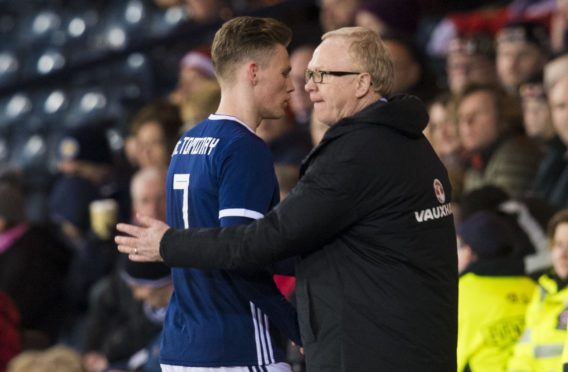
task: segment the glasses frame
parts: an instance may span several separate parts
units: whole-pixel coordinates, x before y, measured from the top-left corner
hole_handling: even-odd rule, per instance
[[[345,71],[336,71],[314,70],[306,69],[304,72],[304,77],[307,84],[311,79],[317,84],[323,83],[324,77],[326,75],[337,76],[358,75],[363,72]],[[319,78],[316,77],[319,76]]]

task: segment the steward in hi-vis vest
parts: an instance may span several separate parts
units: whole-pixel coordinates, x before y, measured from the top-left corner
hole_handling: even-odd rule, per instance
[[[504,371],[514,347],[524,328],[526,310],[536,286],[533,280],[524,275],[524,267],[522,258],[512,256],[513,237],[507,222],[501,217],[491,212],[483,211],[474,214],[462,222],[458,228],[459,246],[458,254],[460,268],[458,320],[458,346],[457,353],[458,371],[480,371],[485,372]]]

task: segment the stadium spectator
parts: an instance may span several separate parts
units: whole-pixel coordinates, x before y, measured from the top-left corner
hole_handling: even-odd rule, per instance
[[[64,282],[71,255],[66,246],[47,228],[28,224],[24,215],[24,195],[18,187],[8,182],[0,181],[0,291],[4,292],[13,300],[21,316],[22,350],[48,347],[57,340],[66,312],[64,296]]]
[[[114,179],[113,155],[106,134],[106,127],[102,126],[88,125],[67,130],[59,142],[57,150],[58,166],[61,173],[54,185],[50,195],[50,219],[59,226],[63,236],[75,249],[80,250],[85,242],[90,227],[89,206],[92,201],[110,197],[115,197],[120,191]]]
[[[461,151],[461,144],[456,123],[452,119],[451,111],[453,103],[449,94],[441,94],[432,101],[429,107],[429,114],[430,120],[425,132],[428,132],[427,136],[431,142],[434,149],[443,161],[445,157],[450,157]]]
[[[299,167],[301,162],[310,151],[312,147],[308,131],[306,127],[299,127],[289,112],[284,117],[276,119],[264,119],[257,130],[257,135],[265,141],[268,145],[272,154],[273,158],[275,164],[291,164]]]
[[[9,361],[15,356],[21,352],[21,346],[20,315],[16,306],[9,296],[1,290],[0,293],[0,371],[5,372]]]
[[[458,225],[458,264],[460,273],[459,288],[458,333],[458,371],[501,371],[505,370],[515,345],[524,328],[524,320],[527,307],[535,288],[535,284],[525,273],[522,258],[513,255],[514,245],[513,232],[506,220],[491,211],[480,211],[468,217]]]
[[[521,84],[520,89],[520,94],[523,112],[523,123],[527,136],[533,139],[544,148],[548,146],[555,136],[555,130],[552,124],[551,114],[544,85],[541,79],[532,79],[525,83]]]
[[[10,362],[7,372],[88,372],[83,367],[81,363],[81,357],[79,353],[68,346],[60,345],[56,345],[42,351],[32,350],[21,353]]]
[[[513,196],[520,196],[531,190],[542,154],[539,148],[524,136],[515,134],[516,127],[520,125],[520,111],[517,107],[516,102],[500,89],[494,86],[482,85],[473,85],[466,88],[458,100],[456,108],[459,133],[462,145],[469,158],[464,181],[464,192],[489,184],[500,186]]]
[[[220,97],[220,89],[216,79],[209,49],[201,49],[197,48],[187,53],[181,60],[178,81],[176,88],[169,96],[169,100],[180,108],[181,117],[184,124],[181,132],[190,128],[202,120],[218,106]]]
[[[66,244],[72,248],[71,261],[66,281],[66,303],[70,312],[68,323],[69,333],[63,337],[68,338],[70,343],[74,343],[75,333],[83,328],[78,324],[72,324],[71,319],[79,322],[86,308],[89,288],[100,278],[111,271],[117,257],[108,236],[102,238],[93,233],[90,211],[91,203],[103,199],[113,199],[124,190],[115,181],[117,175],[114,168],[113,155],[106,133],[106,127],[87,125],[67,130],[59,142],[58,151],[59,165],[61,173],[50,194],[50,217]],[[124,212],[118,210],[119,216]]]
[[[325,32],[331,31],[343,27],[353,26],[355,23],[355,16],[361,0],[322,0],[320,3],[320,9],[319,16],[321,28]]]
[[[552,262],[546,240],[546,230],[548,222],[559,209],[551,205],[537,196],[531,195],[519,198],[513,198],[501,188],[491,185],[487,185],[464,194],[459,201],[460,220],[465,220],[470,216],[480,211],[489,211],[497,214],[509,222],[510,227],[513,231],[514,242],[513,255],[524,258],[525,271],[529,275],[538,274],[550,267]]]
[[[534,292],[526,314],[526,327],[524,332],[515,347],[514,354],[508,363],[508,371],[520,372],[556,370],[561,370],[562,363],[561,358],[566,337],[566,324],[568,320],[568,310],[566,306],[568,299],[568,287],[566,286],[568,278],[568,210],[561,210],[549,221],[548,232],[549,246],[551,251],[553,267],[538,278],[538,287]]]
[[[389,54],[392,59],[394,68],[394,82],[392,94],[411,94],[416,96],[427,102],[431,100],[437,93],[438,89],[434,77],[427,64],[421,51],[411,38],[404,35],[389,32],[382,35],[381,36]]]
[[[568,30],[568,2],[564,0],[557,0],[556,3],[556,9],[552,15],[550,29],[551,47],[554,53],[561,53],[568,49],[568,40],[567,36]]]
[[[182,102],[180,107],[181,113],[181,117],[184,123],[181,129],[182,132],[190,129],[205,118],[218,107],[220,99],[220,88],[216,80],[207,80],[202,82],[201,82],[198,90],[191,92]]]
[[[211,60],[210,51],[206,49],[200,49],[199,48],[191,51],[184,55],[179,64],[179,75],[177,85],[174,91],[171,93],[169,98],[171,102],[180,106],[193,93],[199,90],[202,83],[212,80],[216,81],[213,64]]]
[[[89,372],[101,371],[110,365],[119,366],[126,363],[128,359],[154,339],[161,330],[161,322],[154,321],[148,317],[141,302],[146,298],[139,298],[141,294],[152,295],[154,286],[160,294],[169,282],[161,279],[169,276],[169,270],[162,265],[156,267],[154,271],[150,270],[153,266],[149,265],[147,274],[143,269],[147,267],[142,265],[139,272],[137,265],[131,265],[123,260],[112,274],[100,279],[92,289],[82,348],[85,352],[84,361]],[[132,207],[132,217],[134,222],[136,213],[149,215],[161,220],[165,220],[165,171],[154,168],[144,168],[135,174],[131,183]],[[136,287],[144,284],[144,278],[150,281],[146,289]]]
[[[294,90],[291,94],[290,101],[290,108],[293,112],[296,123],[302,126],[306,126],[309,122],[313,106],[306,91],[303,89],[305,82],[304,72],[314,52],[315,46],[309,45],[301,45],[292,51],[290,58],[291,70],[290,75],[294,86]]]
[[[100,282],[96,288],[87,324],[86,352],[83,356],[83,362],[88,372],[98,372],[110,370],[132,370],[148,372],[160,372],[158,360],[159,354],[159,343],[165,312],[172,290],[170,271],[165,265],[157,263],[135,263],[122,260],[118,271]]]
[[[540,23],[524,21],[515,21],[507,24],[496,34],[496,65],[498,77],[502,85],[509,94],[517,96],[519,93],[519,88],[522,83],[526,82],[532,77],[541,73],[549,57],[549,42],[548,35],[544,26]]]
[[[135,159],[136,165],[141,168],[148,167],[167,168],[171,154],[179,136],[183,124],[181,119],[179,107],[164,100],[158,100],[143,107],[133,118],[130,129],[132,137],[134,141],[129,158]]]
[[[547,88],[549,105],[551,112],[553,125],[557,134],[557,138],[553,139],[548,147],[545,156],[540,165],[535,184],[535,192],[552,204],[564,208],[568,207],[568,161],[566,155],[568,144],[568,112],[567,108],[568,102],[568,62],[568,56],[562,56],[552,61],[546,66],[545,73],[545,84]]]
[[[482,34],[471,34],[456,36],[449,41],[446,60],[447,85],[452,94],[460,94],[466,86],[473,84],[493,84],[497,83],[497,77],[495,65],[495,53],[493,45],[493,38],[489,35],[481,33]]]
[[[123,277],[128,284],[135,299],[142,301],[145,313],[148,319],[155,324],[161,327],[164,321],[167,309],[173,290],[170,269],[162,263],[140,263],[127,261],[123,273]],[[128,364],[129,370],[134,370],[142,372],[162,372],[159,361],[161,337],[161,332],[147,344],[144,349],[135,354],[129,359]]]

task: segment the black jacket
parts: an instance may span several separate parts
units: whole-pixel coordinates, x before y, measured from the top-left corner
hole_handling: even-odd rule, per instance
[[[38,226],[30,226],[28,230],[10,246],[7,250],[0,254],[0,290],[9,295],[16,305],[21,315],[21,325],[24,331],[39,332],[46,335],[50,342],[55,342],[66,315],[64,291],[64,282],[70,261],[71,253],[49,228]],[[24,347],[31,347],[40,345],[24,345]]]
[[[293,255],[301,255],[296,268],[298,314],[308,371],[374,371],[456,371],[457,303],[457,273],[456,240],[450,204],[450,185],[446,171],[422,133],[428,119],[423,103],[413,97],[400,97],[386,103],[379,101],[352,117],[344,119],[328,130],[321,144],[310,153],[304,162],[301,180],[286,199],[263,219],[249,225],[226,229],[169,230],[161,241],[161,254],[167,264],[205,268],[241,269],[264,264]]]

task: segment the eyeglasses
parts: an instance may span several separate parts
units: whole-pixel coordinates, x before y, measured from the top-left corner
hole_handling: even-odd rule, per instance
[[[304,74],[306,82],[307,84],[312,78],[315,84],[316,83],[322,83],[325,75],[340,76],[353,75],[357,75],[362,73],[360,72],[356,72],[334,71],[330,71],[312,70],[306,69]]]

